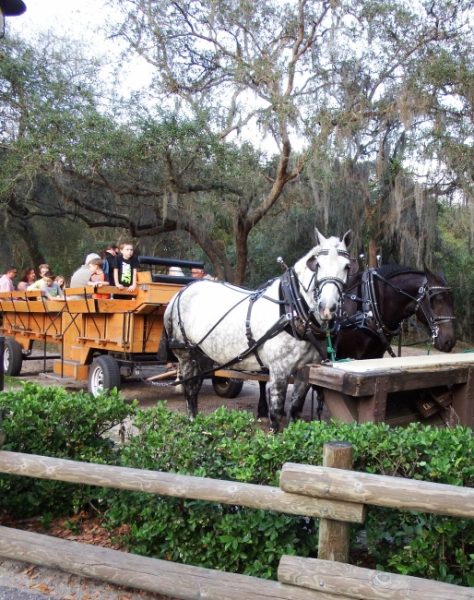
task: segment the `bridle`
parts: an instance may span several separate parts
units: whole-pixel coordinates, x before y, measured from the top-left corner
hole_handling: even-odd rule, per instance
[[[341,301],[344,288],[347,282],[348,281],[336,276],[329,276],[318,279],[317,275],[318,267],[317,260],[319,256],[325,255],[329,255],[330,251],[329,249],[320,249],[307,263],[314,262],[316,266],[313,269],[308,263],[308,267],[315,272],[314,273],[307,287],[304,286],[298,277],[297,278],[299,284],[307,294],[313,284],[313,290],[312,290],[315,307],[312,308],[313,313],[320,300],[322,292],[325,285],[332,284],[336,286]],[[346,250],[336,249],[337,255],[348,259],[349,261],[350,255]]]
[[[376,290],[375,281],[377,279],[390,287],[400,294],[407,297],[416,304],[414,313],[421,311],[429,328],[433,342],[439,335],[439,324],[455,320],[455,316],[445,315],[435,315],[431,305],[432,298],[437,295],[451,290],[449,286],[435,285],[431,286],[426,275],[417,292],[416,296],[409,293],[394,284],[388,279],[383,277],[375,268],[365,270],[362,274],[360,283],[355,284],[362,287],[362,297],[346,292],[346,297],[353,301],[360,301],[362,305],[362,313],[358,313],[354,316],[348,317],[347,324],[370,329],[374,328],[376,333],[389,349],[388,338],[399,335],[401,324],[395,329],[390,328],[384,321],[380,308]],[[369,319],[373,322],[372,328],[366,324]]]
[[[421,311],[431,331],[431,335],[433,342],[439,335],[439,325],[445,323],[455,320],[455,316],[447,315],[435,315],[432,308],[431,303],[432,298],[437,295],[452,291],[451,286],[437,285],[430,286],[427,282],[427,294],[423,300],[428,300],[426,303],[422,301],[416,309]]]

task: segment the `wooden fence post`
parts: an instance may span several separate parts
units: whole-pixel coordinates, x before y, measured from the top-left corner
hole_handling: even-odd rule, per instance
[[[349,524],[334,520],[324,518],[320,520],[319,529],[318,558],[328,560],[343,562],[348,562],[349,552],[349,539],[350,533]],[[323,448],[323,466],[352,470],[352,444],[345,442],[327,442]]]

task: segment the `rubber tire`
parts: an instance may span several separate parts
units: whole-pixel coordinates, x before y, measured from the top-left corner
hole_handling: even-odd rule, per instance
[[[17,376],[21,371],[23,359],[23,355],[21,345],[14,339],[6,336],[5,341],[5,345],[3,361],[4,361],[4,375]]]
[[[212,382],[215,393],[219,396],[225,398],[233,398],[237,397],[240,393],[243,387],[244,381],[239,379],[226,378],[222,377],[217,377],[212,377]]]
[[[88,391],[95,397],[99,396],[99,395],[115,388],[119,390],[121,386],[120,368],[116,360],[110,356],[105,354],[99,356],[93,360],[89,370],[88,383]]]

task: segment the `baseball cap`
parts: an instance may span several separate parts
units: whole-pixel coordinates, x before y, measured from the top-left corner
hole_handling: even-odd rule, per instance
[[[85,261],[85,265],[88,265],[92,260],[102,258],[96,253],[92,253],[87,255]]]

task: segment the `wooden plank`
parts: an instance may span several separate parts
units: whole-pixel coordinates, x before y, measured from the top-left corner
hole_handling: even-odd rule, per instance
[[[380,376],[375,379],[375,387],[374,392],[371,396],[360,398],[358,404],[358,423],[371,422],[379,423],[385,421],[387,406],[387,396],[389,384],[389,378],[386,376]]]
[[[465,353],[443,353],[427,355],[416,355],[375,359],[357,360],[336,362],[332,363],[333,368],[343,371],[354,373],[376,372],[384,374],[394,369],[404,371],[437,368],[442,369],[450,365],[461,365],[474,366],[474,353],[467,352]]]
[[[231,369],[219,369],[214,372],[214,375],[218,377],[239,379],[246,380],[262,381],[267,382],[269,381],[269,375],[262,373],[256,373],[245,371],[239,371]]]
[[[307,382],[328,389],[338,391],[350,396],[368,396],[373,394],[375,386],[375,382],[374,377],[368,377],[365,373],[364,375],[348,373],[344,371],[338,370],[330,366],[316,364],[316,365],[311,364],[306,367],[307,373]]]
[[[453,390],[453,397],[452,408],[454,412],[454,418],[458,420],[459,424],[474,428],[474,369],[472,366],[469,370],[467,379],[465,384],[460,386]]]
[[[24,561],[33,564],[58,569],[83,577],[88,577],[114,584],[161,594],[169,597],[187,600],[252,600],[351,600],[351,597],[333,595],[323,591],[316,591],[253,577],[176,563],[169,561],[145,557],[97,546],[59,539],[46,535],[0,527],[0,556],[13,560]]]
[[[474,488],[435,483],[398,477],[371,474],[324,467],[285,463],[282,469],[280,479],[280,487],[287,492],[307,495],[320,498],[328,498],[388,507],[404,510],[412,510],[461,517],[474,518]]]
[[[319,527],[318,546],[318,557],[329,560],[347,562],[349,558],[349,548],[350,528],[350,524],[328,519],[321,519]],[[342,469],[352,469],[352,444],[345,442],[330,442],[324,444],[323,451],[323,464],[328,467],[332,467]]]
[[[123,467],[96,464],[4,451],[0,451],[0,472],[67,482],[139,491],[175,497],[220,502],[226,504],[235,504],[257,509],[273,510],[284,513],[327,518],[350,522],[363,522],[365,515],[364,507],[359,504],[315,499],[303,495],[289,494],[276,487],[236,482]]]
[[[284,583],[314,590],[323,590],[330,593],[345,595],[362,600],[474,600],[474,589],[436,581],[410,576],[401,575],[358,567],[339,562],[291,556],[283,556],[280,562],[278,570],[278,580]]]
[[[357,408],[356,401],[351,397],[333,390],[325,389],[324,392],[324,401],[330,413],[332,418],[348,423],[357,422]]]

